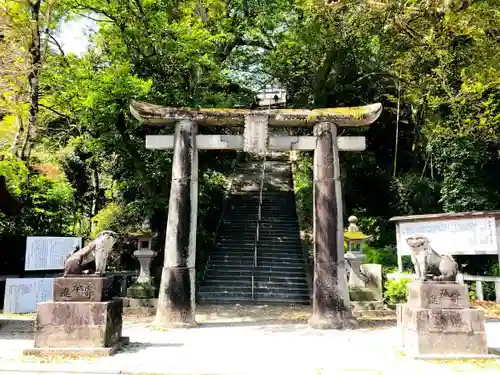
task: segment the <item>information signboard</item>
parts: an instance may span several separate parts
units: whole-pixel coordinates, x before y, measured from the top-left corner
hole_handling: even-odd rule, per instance
[[[410,255],[410,249],[406,242],[406,238],[419,235],[427,237],[430,241],[432,248],[441,254],[446,253],[454,255],[498,254],[497,236],[495,222],[494,218],[483,217],[481,218],[469,218],[450,220],[420,221],[404,222],[398,223],[398,252],[402,255]]]
[[[25,263],[25,270],[29,271],[38,270],[56,270],[63,269],[65,260],[67,256],[75,246],[82,246],[82,241],[81,237],[44,237],[27,237]]]
[[[54,278],[7,278],[6,282],[4,300],[4,313],[31,313],[36,312],[37,303],[51,300],[52,296],[53,282]]]

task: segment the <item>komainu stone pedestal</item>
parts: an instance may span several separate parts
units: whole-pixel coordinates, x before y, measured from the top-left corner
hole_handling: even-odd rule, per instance
[[[488,349],[486,336],[484,311],[469,307],[467,286],[452,282],[440,282],[430,281],[426,282],[414,281],[408,285],[408,302],[397,306],[398,325],[401,329],[402,347],[405,354],[410,356],[424,359],[445,358],[458,358],[483,357],[488,356]]]
[[[106,356],[114,354],[121,345],[128,342],[128,338],[122,337],[122,315],[123,305],[120,299],[112,300],[112,278],[88,276],[80,276],[76,277],[62,277],[54,280],[53,295],[53,301],[37,304],[37,316],[35,325],[34,348],[25,350],[24,355],[47,356],[73,356],[77,357],[92,356]]]

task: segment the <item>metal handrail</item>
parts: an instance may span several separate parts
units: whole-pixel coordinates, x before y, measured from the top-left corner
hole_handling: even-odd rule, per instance
[[[264,187],[264,181],[266,166],[266,152],[264,155],[260,180],[260,186],[258,208],[257,213],[256,234],[254,244],[254,258],[252,272],[252,299],[254,299],[255,279],[255,270],[257,266],[258,258],[258,245],[260,238],[260,224],[262,216],[263,191]]]

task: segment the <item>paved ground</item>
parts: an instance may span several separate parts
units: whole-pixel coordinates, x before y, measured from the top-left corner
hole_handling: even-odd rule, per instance
[[[439,364],[407,359],[397,353],[398,333],[393,321],[363,321],[361,329],[353,331],[323,331],[313,330],[304,323],[309,313],[309,309],[303,309],[222,307],[209,310],[201,310],[196,319],[202,324],[197,329],[176,329],[161,331],[153,329],[150,318],[128,317],[125,322],[124,335],[130,336],[131,343],[125,350],[110,358],[68,361],[57,360],[52,363],[40,364],[39,360],[21,357],[22,349],[33,345],[31,340],[33,325],[32,319],[12,321],[0,328],[0,373],[14,373],[18,370],[49,373],[69,373],[74,372],[100,374],[136,373],[243,375],[281,374],[294,375],[321,374],[382,375],[437,373],[444,375],[458,372],[468,374],[498,374],[500,370],[500,361],[477,361],[473,363],[457,363]],[[487,327],[490,346],[500,347],[500,322],[488,322]]]

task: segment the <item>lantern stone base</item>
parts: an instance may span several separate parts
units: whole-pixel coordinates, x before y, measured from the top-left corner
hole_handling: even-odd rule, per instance
[[[136,282],[127,289],[126,298],[123,298],[124,308],[125,314],[134,315],[154,315],[156,312],[157,300],[156,296],[157,292],[157,288],[150,282]]]
[[[467,296],[467,286],[451,282],[424,282],[416,281],[408,285],[408,303],[397,305],[397,318],[400,329],[402,350],[406,355],[423,359],[427,358],[432,359],[439,357],[447,358],[451,357],[458,358],[484,357],[489,355],[486,337],[484,311],[469,308]]]
[[[124,312],[125,315],[148,315],[152,316],[152,315],[156,314],[157,304],[158,298],[131,298],[127,297],[123,298],[123,302]]]

